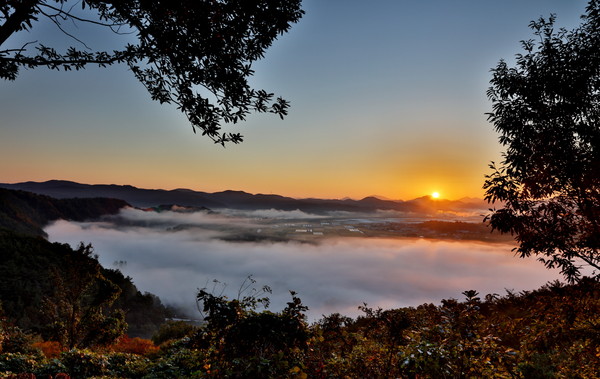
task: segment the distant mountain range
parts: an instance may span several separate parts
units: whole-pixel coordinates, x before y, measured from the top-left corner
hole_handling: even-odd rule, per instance
[[[289,211],[296,210],[318,214],[335,211],[360,212],[373,212],[379,210],[390,210],[423,214],[431,214],[439,212],[471,212],[488,208],[481,199],[463,199],[456,201],[436,199],[426,196],[407,201],[386,200],[371,196],[360,200],[346,199],[316,199],[312,198],[300,199],[271,194],[251,194],[246,192],[229,190],[220,192],[210,193],[185,189],[166,190],[158,189],[143,189],[127,185],[92,185],[60,180],[51,180],[46,182],[0,183],[0,188],[27,191],[60,199],[77,198],[110,198],[123,200],[133,206],[143,208],[154,207],[166,204],[175,204],[183,206],[204,207],[211,209],[226,209],[249,210],[272,209]]]

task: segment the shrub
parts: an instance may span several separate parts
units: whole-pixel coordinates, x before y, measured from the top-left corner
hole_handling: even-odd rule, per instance
[[[152,336],[152,340],[155,345],[160,345],[165,342],[171,340],[176,339],[180,339],[184,337],[189,336],[195,332],[198,328],[184,321],[169,321],[160,326],[159,330]]]
[[[139,355],[123,353],[112,353],[107,356],[108,363],[107,370],[107,375],[117,378],[142,378],[148,373],[148,369],[150,362],[150,360]]]
[[[46,358],[51,358],[49,359],[57,358],[64,350],[62,346],[59,342],[55,341],[39,341],[32,344],[32,347],[40,350]]]
[[[74,377],[80,378],[84,378],[103,375],[108,373],[107,367],[108,365],[108,361],[106,357],[86,349],[82,350],[76,349],[72,349],[61,354],[60,359],[62,363],[65,367],[68,374]]]
[[[40,366],[41,360],[41,356],[33,354],[13,353],[5,353],[0,355],[0,373],[18,374],[25,373],[33,373]]]
[[[127,353],[139,355],[145,355],[158,352],[159,348],[150,340],[144,339],[137,337],[131,338],[127,336],[122,336],[116,344],[113,344],[110,348],[111,351],[122,353]]]

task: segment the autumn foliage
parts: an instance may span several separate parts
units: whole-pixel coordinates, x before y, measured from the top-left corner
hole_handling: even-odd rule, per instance
[[[45,357],[51,359],[56,358],[65,350],[59,342],[55,341],[41,341],[37,342],[34,342],[32,345],[33,348],[38,349],[42,352]]]
[[[538,290],[481,296],[474,290],[464,291],[462,300],[446,299],[439,304],[424,304],[414,307],[383,310],[361,306],[362,315],[355,319],[338,314],[329,315],[312,324],[306,322],[306,308],[295,294],[285,308],[278,312],[256,309],[269,300],[248,295],[235,300],[201,291],[198,297],[206,322],[182,338],[168,340],[158,348],[149,340],[125,337],[109,347],[96,350],[72,350],[61,352],[56,359],[47,359],[58,346],[50,342],[29,344],[25,338],[11,336],[15,329],[3,328],[3,350],[0,356],[0,377],[31,372],[39,377],[64,373],[74,377],[103,376],[125,378],[249,378],[563,378],[600,378],[600,282],[585,278],[576,284],[549,283]]]
[[[137,337],[131,338],[127,336],[122,336],[118,341],[118,342],[110,346],[109,350],[116,352],[127,353],[139,355],[145,355],[158,352],[159,348],[150,340],[144,339]]]

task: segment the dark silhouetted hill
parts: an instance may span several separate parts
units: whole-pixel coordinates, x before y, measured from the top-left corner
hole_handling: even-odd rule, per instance
[[[0,187],[28,191],[53,197],[58,199],[71,198],[81,198],[100,197],[120,199],[134,206],[143,208],[157,206],[161,204],[176,204],[190,206],[213,208],[223,208],[227,206],[215,200],[204,197],[205,193],[193,191],[187,189],[165,190],[142,189],[127,185],[88,185],[69,181],[55,180],[43,182],[28,182],[13,184],[0,184]]]
[[[122,200],[107,198],[85,198],[57,199],[47,196],[19,190],[12,190],[0,188],[0,227],[19,233],[38,236],[46,236],[43,229],[49,222],[60,219],[80,221],[96,219],[104,215],[115,214],[122,208],[130,205]]]
[[[66,181],[52,180],[45,182],[29,182],[10,184],[0,184],[2,188],[23,190],[50,196],[61,199],[66,198],[80,198],[105,197],[121,199],[134,206],[144,208],[155,207],[161,204],[176,204],[181,206],[202,207],[213,209],[224,208],[246,210],[270,209],[283,210],[299,210],[311,213],[320,213],[336,211],[353,212],[373,212],[379,210],[393,210],[403,212],[425,214],[433,214],[439,212],[451,212],[472,211],[478,209],[486,209],[485,204],[480,200],[471,199],[455,201],[436,199],[426,196],[409,201],[387,200],[372,196],[359,200],[347,199],[299,199],[272,194],[251,194],[246,192],[229,190],[215,193],[200,192],[187,189],[166,190],[158,189],[142,189],[127,185],[89,185]]]

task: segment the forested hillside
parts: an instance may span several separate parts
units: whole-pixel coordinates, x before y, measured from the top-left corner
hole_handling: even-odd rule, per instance
[[[431,304],[387,310],[362,307],[363,315],[355,319],[338,314],[329,315],[312,324],[307,323],[305,315],[306,308],[293,292],[287,307],[277,312],[259,310],[268,299],[244,293],[237,299],[230,299],[201,290],[197,296],[206,321],[199,329],[177,321],[166,324],[154,338],[159,348],[147,341],[122,338],[119,343],[100,349],[48,349],[50,342],[32,343],[22,338],[5,321],[2,325],[3,351],[0,355],[0,374],[34,373],[40,377],[68,373],[61,378],[107,377],[112,378],[600,378],[600,285],[594,280],[584,279],[575,285],[549,284],[535,291],[481,297],[475,290],[464,291],[465,300],[447,299],[437,305]]]
[[[0,303],[4,323],[26,340],[33,337],[56,343],[65,348],[84,348],[107,346],[125,334],[131,337],[151,337],[171,314],[158,297],[148,293],[141,293],[134,284],[132,278],[126,277],[118,270],[101,267],[91,245],[82,244],[77,247],[46,241],[43,228],[48,222],[59,219],[82,221],[116,213],[128,204],[121,200],[101,198],[81,199],[56,199],[46,196],[20,191],[0,189]]]
[[[19,190],[11,190],[0,188],[0,228],[5,228],[17,232],[39,236],[47,236],[42,228],[52,221],[60,219],[79,221],[98,218],[103,215],[114,214],[118,213],[120,209],[130,205],[122,200],[107,198],[86,198],[58,199]]]
[[[91,246],[81,245],[73,250],[68,244],[50,243],[42,238],[23,235],[4,230],[0,234],[0,298],[5,317],[14,325],[30,333],[38,334],[46,339],[68,341],[70,345],[86,347],[93,346],[100,342],[101,336],[112,331],[117,334],[113,339],[126,332],[131,336],[151,337],[169,314],[166,308],[156,296],[138,291],[131,279],[117,270],[104,268],[99,264]]]

